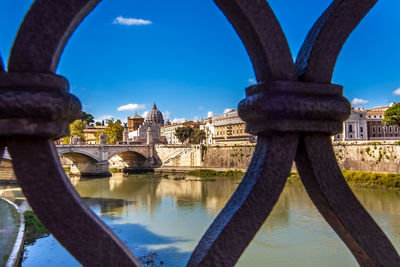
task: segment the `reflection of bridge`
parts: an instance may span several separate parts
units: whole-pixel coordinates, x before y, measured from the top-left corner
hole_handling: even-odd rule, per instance
[[[142,169],[154,167],[156,163],[154,159],[154,146],[150,145],[62,145],[57,147],[59,155],[67,159],[73,163],[70,164],[71,170],[70,168],[71,173],[79,174],[83,176],[94,176],[109,175],[109,159],[117,155],[118,160],[125,169]]]

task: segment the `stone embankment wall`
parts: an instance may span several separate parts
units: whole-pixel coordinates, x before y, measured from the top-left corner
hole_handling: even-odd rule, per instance
[[[256,145],[226,146],[196,146],[160,146],[156,147],[156,152],[159,158],[162,163],[162,167],[177,167],[218,168],[247,169]],[[389,172],[400,173],[400,144],[395,143],[366,142],[360,143],[334,143],[333,148],[340,167],[346,170],[355,170],[377,172]]]
[[[394,143],[366,142],[362,143],[336,143],[333,147],[338,162],[341,169],[350,170],[356,170],[376,172],[387,172],[400,173],[400,144]]]
[[[155,155],[158,161],[162,163],[161,167],[186,167],[217,168],[246,169],[249,164],[256,145],[238,146],[207,146],[193,145],[183,146],[161,145],[155,147]]]
[[[228,168],[237,169],[247,169],[248,166],[255,148],[255,145],[237,146],[207,146],[203,154],[203,158],[202,167]]]
[[[155,148],[155,152],[154,156],[157,162],[160,167],[200,167],[202,163],[202,147],[199,145],[156,145]]]

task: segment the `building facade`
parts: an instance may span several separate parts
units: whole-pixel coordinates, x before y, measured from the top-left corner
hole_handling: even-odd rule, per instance
[[[212,144],[239,144],[243,143],[256,142],[256,137],[247,133],[245,130],[246,125],[244,121],[238,116],[237,110],[231,110],[221,115],[216,115],[212,117],[212,122],[214,134],[212,140]],[[209,140],[209,138],[206,139]]]
[[[361,140],[368,140],[366,113],[367,115],[367,110],[358,108],[352,108],[351,113],[347,120],[343,124],[343,132],[334,136],[334,141],[341,141],[346,140],[344,141]]]
[[[92,125],[94,126],[87,126],[86,129],[83,130],[84,140],[85,138],[85,143],[91,145],[99,144],[99,136],[106,128],[106,126],[98,126]]]
[[[332,137],[334,141],[350,141],[377,140],[395,140],[400,139],[400,134],[398,126],[388,126],[383,124],[384,115],[385,111],[396,103],[391,103],[390,105],[368,109],[369,110],[359,109],[352,109],[351,114],[347,120],[343,124],[343,132]]]
[[[388,106],[372,108],[373,109],[368,110],[367,115],[367,125],[369,140],[375,140],[400,139],[398,126],[387,126],[383,124],[382,119],[383,121],[385,111],[395,103],[393,103]]]
[[[136,113],[134,114],[136,115],[127,118],[127,124],[128,132],[132,132],[137,130],[144,122],[144,118],[140,116]]]

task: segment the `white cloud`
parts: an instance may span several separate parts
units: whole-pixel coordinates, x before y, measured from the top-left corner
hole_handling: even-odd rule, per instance
[[[208,111],[207,115],[207,119],[208,118],[213,116],[213,112],[212,111]]]
[[[146,111],[142,113],[141,117],[146,118],[149,111]]]
[[[226,113],[234,109],[226,108],[223,113],[225,114]]]
[[[400,88],[397,89],[393,91],[393,95],[400,95]]]
[[[355,98],[352,100],[352,104],[355,105],[363,105],[368,104],[368,100],[361,99],[357,98]]]
[[[118,111],[133,111],[143,109],[145,108],[145,105],[143,104],[134,104],[130,103],[130,104],[123,105],[117,108]]]
[[[250,78],[249,77],[248,82],[252,84],[257,83],[257,82],[254,78]]]
[[[169,111],[165,111],[163,112],[162,113],[163,117],[165,121],[170,118],[170,112]]]
[[[119,16],[114,19],[113,24],[117,24],[129,26],[135,26],[148,25],[152,24],[152,21],[148,20],[133,18],[126,18],[122,16]]]
[[[199,121],[199,117],[198,116],[194,116],[193,121]]]
[[[172,121],[172,123],[181,123],[186,121],[186,119],[184,118],[174,118]]]
[[[95,121],[99,121],[100,122],[104,120],[106,122],[108,120],[113,118],[113,116],[111,115],[105,115],[95,118]]]

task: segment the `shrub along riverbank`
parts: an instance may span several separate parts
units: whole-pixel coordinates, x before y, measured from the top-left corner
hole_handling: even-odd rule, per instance
[[[388,189],[400,189],[400,174],[388,173],[378,173],[361,171],[343,170],[342,173],[345,179],[349,185],[354,186],[367,187],[371,188]],[[288,179],[288,182],[292,182],[299,181],[299,177],[297,172],[292,172]]]
[[[222,177],[230,177],[241,178],[244,176],[244,172],[243,172],[239,170],[234,170],[218,171],[207,169],[200,169],[196,170],[192,170],[187,173],[189,175],[195,176],[203,178]]]
[[[349,185],[354,186],[358,186],[374,188],[391,189],[400,189],[400,174],[388,173],[379,173],[360,171],[343,170],[342,172],[345,179]],[[186,174],[203,178],[222,177],[230,177],[241,178],[244,176],[244,172],[237,170],[218,171],[207,169],[199,169],[190,171]],[[299,181],[299,177],[297,172],[292,172],[288,178],[288,183]]]
[[[39,238],[45,237],[49,235],[49,232],[43,225],[34,213],[33,211],[26,211],[23,213],[25,220],[26,231],[25,238],[25,245],[29,245],[33,243]]]

